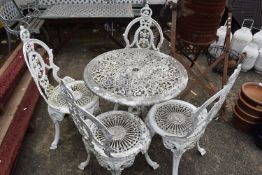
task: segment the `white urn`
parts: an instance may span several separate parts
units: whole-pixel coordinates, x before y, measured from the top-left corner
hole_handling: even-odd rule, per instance
[[[243,51],[241,52],[246,54],[246,58],[243,61],[242,65],[242,69],[240,69],[244,72],[246,72],[254,67],[256,60],[257,59],[259,54],[258,50],[258,46],[257,45],[253,43],[249,43],[243,50]]]
[[[211,47],[214,46],[219,46],[223,47],[225,43],[226,35],[227,31],[227,27],[225,24],[224,26],[220,26],[217,30],[216,36],[217,34],[218,39],[215,41],[210,45]],[[219,57],[221,55],[222,49],[220,52],[216,52],[213,50],[211,50],[210,53],[211,54],[215,56],[215,57]],[[230,41],[232,38],[232,33],[230,33]],[[211,52],[213,51],[214,53]]]
[[[262,48],[260,48],[259,53],[259,55],[255,63],[254,68],[256,72],[262,74]]]
[[[242,24],[242,27],[233,34],[233,37],[231,43],[231,48],[239,53],[241,53],[245,46],[246,46],[252,41],[253,37],[252,33],[251,32],[252,27],[254,22],[254,20],[249,19],[245,19]],[[250,21],[251,21],[252,23],[250,28],[246,27],[243,26],[245,22]]]
[[[260,31],[254,34],[252,42],[256,44],[257,44],[259,50],[260,49],[262,48],[262,30],[260,30]]]

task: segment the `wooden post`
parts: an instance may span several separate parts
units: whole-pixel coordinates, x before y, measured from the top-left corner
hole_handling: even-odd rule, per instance
[[[222,85],[222,89],[227,82],[228,78],[228,67],[229,57],[230,41],[231,26],[232,22],[232,13],[230,9],[228,9],[227,27],[227,29],[224,50],[224,65],[223,70]],[[228,122],[228,118],[227,118],[225,113],[226,109],[226,101],[225,101],[222,107],[220,115],[224,121]]]
[[[170,7],[172,10],[172,19],[171,34],[171,55],[175,56],[173,55],[175,55],[176,45],[175,47],[176,43],[176,27],[177,11],[177,4],[173,2],[170,2]]]

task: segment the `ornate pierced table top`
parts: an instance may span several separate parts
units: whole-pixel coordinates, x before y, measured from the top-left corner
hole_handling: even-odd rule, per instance
[[[43,14],[39,17],[46,19],[51,19],[72,18],[129,18],[134,17],[132,8],[132,4],[63,4],[61,5],[54,5],[49,8],[43,12]]]
[[[126,49],[113,50],[100,55],[93,59],[86,67],[84,73],[84,79],[86,84],[94,93],[103,98],[112,102],[130,106],[144,106],[151,105],[165,101],[175,97],[180,94],[181,91],[184,90],[187,84],[188,78],[187,72],[181,63],[180,63],[172,57],[163,53],[156,51],[146,49],[130,48],[124,48]]]

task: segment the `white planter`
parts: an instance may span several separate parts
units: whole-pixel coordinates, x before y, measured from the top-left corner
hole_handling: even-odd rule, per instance
[[[242,53],[246,53],[246,57],[243,61],[242,65],[242,69],[240,69],[244,72],[246,72],[254,67],[256,60],[257,59],[259,54],[258,50],[258,46],[257,45],[253,43],[249,43],[243,50]]]
[[[260,31],[255,34],[254,34],[252,42],[256,44],[257,44],[259,50],[260,49],[262,48],[262,30],[260,30]]]
[[[262,74],[262,47],[259,51],[259,55],[255,63],[254,68],[256,72]]]
[[[216,34],[218,37],[217,41],[213,42],[210,46],[219,46],[223,47],[225,43],[226,34],[227,30],[227,26],[220,26],[217,30],[217,34]],[[210,54],[215,56],[216,58],[220,56],[222,51],[222,50],[219,52],[214,53],[210,52]],[[232,33],[230,33],[230,41],[232,38]]]
[[[239,53],[241,53],[245,46],[246,46],[252,41],[253,37],[252,33],[251,32],[251,31],[253,24],[254,21],[253,20],[249,20],[245,19],[242,24],[242,27],[233,34],[233,36],[231,44],[231,49],[232,49],[238,52]],[[246,21],[251,21],[252,23],[251,27],[250,28],[244,27],[243,26]]]

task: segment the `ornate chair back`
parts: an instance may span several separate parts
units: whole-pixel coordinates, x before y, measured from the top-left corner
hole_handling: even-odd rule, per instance
[[[46,44],[39,40],[35,39],[30,39],[30,35],[29,31],[21,26],[20,36],[23,42],[23,53],[26,64],[37,86],[40,93],[48,104],[48,98],[54,87],[55,86],[51,85],[49,80],[48,73],[49,70],[53,70],[52,71],[53,78],[57,81],[55,82],[60,82],[60,79],[57,74],[59,70],[59,67],[54,64],[53,60],[53,56],[52,49],[49,48]],[[42,57],[46,54],[48,56],[45,56],[46,60]],[[44,53],[39,53],[40,49]]]
[[[109,156],[112,156],[109,154],[113,152],[113,151],[110,146],[110,144],[112,141],[112,136],[107,128],[96,118],[90,113],[79,106],[76,102],[74,98],[72,90],[66,86],[63,80],[61,80],[60,84],[61,86],[62,92],[65,96],[66,100],[69,110],[74,122],[76,125],[80,133],[84,138],[88,140],[90,144],[93,144],[93,146],[98,146],[103,149],[105,153]],[[95,137],[90,128],[92,124],[96,126],[101,132],[103,132],[105,139],[103,143],[99,142]]]
[[[0,18],[2,22],[3,22],[5,26],[10,26],[14,24],[15,22],[11,20],[22,18],[24,17],[20,10],[19,9],[17,5],[14,1],[15,0],[0,0]]]
[[[123,35],[126,44],[126,48],[133,48],[131,47],[144,48],[151,49],[159,51],[164,39],[162,30],[159,24],[155,20],[151,18],[152,14],[152,10],[150,8],[148,4],[146,4],[140,11],[141,16],[137,18],[136,18],[129,23]],[[134,37],[132,41],[129,40],[129,36],[130,30],[132,27],[136,25],[136,23],[140,23],[138,28],[135,32]],[[159,41],[155,41],[155,38],[159,38]],[[156,33],[158,33],[157,37]]]
[[[218,112],[221,108],[224,103],[225,100],[232,87],[236,80],[240,72],[241,68],[241,64],[239,64],[233,73],[229,78],[226,85],[219,91],[205,102],[204,104],[197,108],[197,109],[193,115],[193,119],[195,120],[199,119],[199,115],[205,111],[203,110],[207,110],[207,107],[214,103],[214,104],[208,112],[206,116],[203,120],[199,121],[195,121],[192,123],[194,123],[191,133],[199,126],[202,126],[204,122],[205,124],[204,128],[208,125],[217,114]]]

